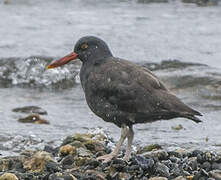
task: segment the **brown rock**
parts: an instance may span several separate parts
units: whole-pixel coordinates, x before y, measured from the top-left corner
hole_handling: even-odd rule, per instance
[[[48,153],[44,151],[39,151],[35,153],[34,154],[34,155],[26,159],[23,164],[24,168],[25,169],[29,171],[39,172],[43,172],[45,169],[45,167],[46,163],[50,161],[54,161],[49,153]]]
[[[68,145],[65,145],[61,147],[60,148],[59,152],[59,156],[65,156],[70,154],[71,155],[77,154],[76,153],[76,147],[70,145],[70,144],[66,144]]]
[[[149,178],[149,180],[169,180],[167,178],[163,177],[151,177],[153,178]]]
[[[187,179],[182,176],[179,176],[174,179],[172,180],[185,180]]]
[[[11,173],[7,173],[3,174],[1,177],[0,175],[0,180],[19,180],[16,175],[15,175]]]
[[[50,124],[49,121],[46,120],[41,118],[38,114],[32,114],[24,118],[20,118],[18,121],[23,123],[27,123],[42,124]]]

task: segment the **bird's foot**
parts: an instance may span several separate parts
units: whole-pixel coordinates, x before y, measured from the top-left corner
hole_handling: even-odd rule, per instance
[[[114,158],[118,156],[117,155],[113,153],[109,153],[111,154],[108,154],[98,157],[97,160],[103,160],[104,163],[106,163],[110,161]]]

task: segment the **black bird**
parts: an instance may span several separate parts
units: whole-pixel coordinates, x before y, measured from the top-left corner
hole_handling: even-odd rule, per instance
[[[74,52],[47,66],[47,69],[54,68],[65,64],[74,59],[79,59],[83,62],[80,72],[80,77],[86,100],[89,107],[94,113],[105,121],[113,123],[122,129],[120,139],[112,153],[97,158],[103,160],[106,162],[117,156],[123,142],[126,138],[128,139],[127,148],[123,159],[127,161],[129,160],[131,152],[131,147],[134,135],[132,127],[134,124],[141,123],[147,123],[159,120],[166,120],[181,117],[189,119],[195,122],[202,122],[194,115],[201,116],[201,114],[186,105],[168,90],[162,82],[151,72],[147,68],[119,58],[114,57],[106,43],[102,40],[93,36],[87,36],[79,39],[74,48]]]

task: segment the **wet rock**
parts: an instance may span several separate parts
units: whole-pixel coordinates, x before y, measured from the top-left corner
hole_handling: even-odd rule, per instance
[[[149,180],[169,180],[167,178],[163,177],[151,177],[153,178],[149,178]]]
[[[7,171],[12,170],[21,171],[19,172],[23,171],[23,166],[22,161],[24,157],[22,156],[18,157],[9,157],[1,158],[0,161],[0,172],[4,172]]]
[[[189,152],[187,150],[181,149],[176,149],[178,150],[168,152],[169,156],[174,156],[178,158],[183,158],[187,156],[188,156]]]
[[[66,138],[64,141],[62,146],[55,148],[49,145],[44,147],[45,151],[24,151],[20,156],[14,157],[0,158],[0,177],[4,173],[14,173],[19,179],[36,180],[40,179],[45,180],[66,180],[75,178],[80,179],[91,179],[93,180],[102,179],[119,180],[117,179],[134,180],[140,179],[143,180],[148,180],[148,178],[162,179],[181,180],[185,179],[190,180],[206,180],[210,178],[211,180],[218,179],[221,175],[221,171],[219,172],[221,161],[221,155],[211,152],[203,152],[196,150],[192,152],[180,149],[178,150],[168,152],[164,150],[154,150],[146,152],[142,152],[142,154],[132,153],[132,156],[128,162],[123,161],[122,159],[116,158],[107,163],[103,163],[97,160],[96,159],[98,153],[106,153],[108,148],[107,143],[110,141],[104,136],[99,136],[91,134],[76,134]],[[122,157],[124,153],[120,153],[118,157]]]
[[[196,157],[192,157],[188,159],[188,164],[194,172],[194,170],[197,170],[198,166],[197,162],[197,158]]]
[[[193,180],[194,176],[187,176],[186,179],[189,180]]]
[[[0,180],[19,180],[17,176],[11,173],[7,173],[3,174],[1,177],[0,175]]]
[[[221,170],[221,163],[219,163],[213,162],[212,165],[211,169],[214,170]]]
[[[158,144],[150,144],[152,145],[145,146],[141,148],[137,151],[137,154],[142,154],[146,152],[150,152],[149,151],[162,149],[162,147]]]
[[[79,157],[88,157],[92,156],[92,154],[89,150],[79,147],[81,148],[77,148],[77,153]]]
[[[53,162],[54,160],[50,154],[44,151],[38,151],[34,153],[33,156],[30,157],[25,160],[23,164],[24,168],[25,169],[29,171],[40,172],[42,172],[46,170],[46,164],[49,162]]]
[[[179,176],[174,179],[172,180],[185,180],[187,179],[182,176]]]
[[[69,145],[71,144],[66,144],[68,145],[61,146],[59,152],[59,156],[73,155],[77,153],[76,147]]]
[[[62,174],[64,173],[57,173],[49,175],[48,180],[77,180],[77,179],[74,175],[66,173]]]
[[[221,170],[213,170],[209,172],[209,176],[216,179],[217,180],[221,180]]]
[[[89,160],[90,162],[90,158],[86,157],[76,157],[74,160],[74,165],[78,167],[81,166],[86,165]]]
[[[32,114],[24,118],[20,118],[18,121],[22,123],[27,123],[42,124],[50,124],[49,121],[46,120],[41,118],[38,114]]]
[[[158,151],[154,151],[143,153],[142,155],[147,158],[150,158],[162,160],[167,160],[168,156],[168,153],[166,151],[162,150],[156,150]]]
[[[210,162],[207,161],[203,163],[201,167],[207,171],[210,171],[211,170],[211,166]]]
[[[156,173],[160,175],[161,176],[165,177],[169,177],[170,176],[169,169],[167,166],[161,163],[157,162],[155,166]]]
[[[57,156],[57,154],[58,154],[60,149],[58,148],[60,147],[57,147],[55,148],[50,145],[45,145],[44,149],[42,150],[52,154],[53,156]]]
[[[152,170],[153,166],[154,166],[154,160],[151,158],[146,158],[142,156],[137,156],[136,161],[137,163],[142,169],[147,170]]]
[[[78,133],[76,134],[72,135],[74,136],[69,136],[66,138],[64,140],[62,144],[62,146],[68,144],[72,143],[76,141],[83,142],[90,141],[92,139],[92,135],[90,134],[82,134]]]
[[[29,114],[33,114],[46,115],[48,114],[46,110],[42,109],[41,107],[35,106],[23,106],[25,107],[21,107],[12,109],[13,112],[19,112]]]
[[[60,163],[61,163],[63,167],[67,168],[67,167],[72,165],[74,162],[74,157],[72,155],[68,155],[66,156],[62,159]]]
[[[103,144],[96,140],[92,140],[94,139],[90,140],[89,140],[84,143],[84,144],[88,150],[92,151],[93,152],[104,151],[105,149]]]
[[[100,180],[105,180],[106,178],[106,174],[105,173],[94,170],[87,170],[86,173],[87,174],[91,176],[95,177],[95,179]]]

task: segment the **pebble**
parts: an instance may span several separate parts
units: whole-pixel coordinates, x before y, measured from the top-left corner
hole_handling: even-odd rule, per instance
[[[116,180],[120,179],[131,180],[183,180],[221,180],[221,155],[213,152],[204,152],[199,150],[189,151],[181,149],[167,152],[165,149],[153,149],[150,151],[140,153],[142,154],[134,153],[127,163],[120,158],[123,157],[123,152],[119,153],[119,158],[116,158],[107,163],[96,160],[96,156],[99,154],[106,154],[110,149],[107,136],[88,134],[77,134],[68,137],[63,141],[60,147],[53,147],[47,144],[43,149],[45,151],[33,150],[26,150],[18,156],[10,157],[4,157],[0,158],[0,180],[7,180],[2,178],[7,175],[11,175],[14,179],[9,180],[26,179],[61,180],[86,179],[97,180]],[[17,136],[18,141],[19,143],[21,138]]]

